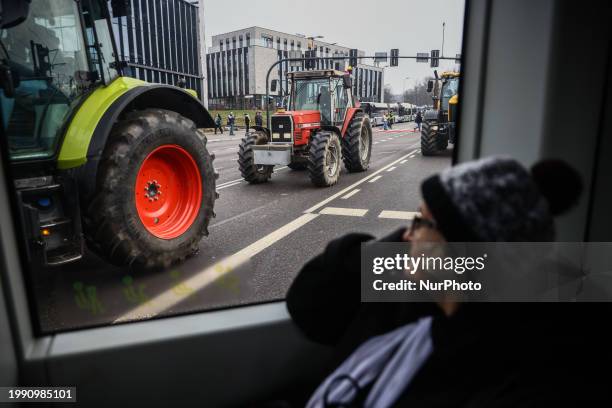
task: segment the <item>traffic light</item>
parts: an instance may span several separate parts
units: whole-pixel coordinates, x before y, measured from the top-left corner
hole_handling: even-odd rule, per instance
[[[357,54],[358,56],[358,50],[356,49],[350,49],[349,54],[350,59],[349,60],[349,65],[352,67],[356,67],[358,63]]]
[[[390,64],[391,67],[394,67],[399,65],[399,49],[391,49],[391,53]]]
[[[435,68],[435,67],[439,67],[439,62],[440,50],[431,50],[431,56],[430,63],[430,67]]]

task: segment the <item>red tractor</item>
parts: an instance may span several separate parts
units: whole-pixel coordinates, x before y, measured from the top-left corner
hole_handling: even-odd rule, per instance
[[[372,142],[372,129],[369,118],[360,108],[358,102],[354,100],[351,90],[352,84],[350,73],[334,70],[312,70],[287,73],[291,91],[288,98],[287,111],[280,111],[271,116],[270,128],[254,126],[251,132],[246,134],[240,145],[238,162],[241,174],[246,181],[253,184],[266,182],[271,176],[275,165],[286,165],[295,170],[307,169],[312,183],[318,186],[332,186],[338,181],[342,158],[345,168],[350,172],[359,172],[367,170],[370,161]]]

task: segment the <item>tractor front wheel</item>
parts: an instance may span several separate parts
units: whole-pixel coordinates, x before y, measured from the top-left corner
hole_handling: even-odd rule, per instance
[[[437,125],[437,122],[423,121],[421,127],[421,152],[423,156],[429,156],[434,155],[437,150],[437,144],[436,140],[437,136],[437,130],[433,130],[431,126]]]
[[[324,187],[332,186],[337,183],[339,177],[341,164],[341,145],[339,137],[335,132],[322,131],[315,134],[311,139],[309,151],[309,156],[308,169],[311,181],[315,186]]]
[[[149,268],[165,267],[182,260],[197,251],[201,238],[208,233],[207,228],[213,213],[215,197],[215,176],[211,155],[207,152],[205,136],[198,131],[192,121],[174,112],[160,109],[149,109],[132,112],[114,126],[99,164],[95,195],[87,206],[84,218],[85,234],[91,249],[115,264]]]
[[[273,171],[273,165],[256,165],[254,161],[254,154],[252,146],[266,144],[268,143],[268,138],[265,132],[261,131],[246,133],[239,146],[238,157],[239,170],[244,180],[252,184],[263,183],[270,179]]]
[[[359,172],[367,170],[369,166],[371,156],[372,138],[372,129],[369,117],[360,112],[356,112],[350,123],[347,133],[342,142],[342,155],[345,167],[350,172]]]

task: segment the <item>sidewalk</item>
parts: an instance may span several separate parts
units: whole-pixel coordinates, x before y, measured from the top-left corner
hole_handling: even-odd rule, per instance
[[[205,132],[208,142],[215,142],[231,140],[236,140],[240,141],[241,139],[245,137],[245,133],[246,133],[244,128],[236,130],[234,130],[234,136],[229,136],[229,127],[226,131],[224,127],[224,132],[222,135],[218,130],[216,135],[213,131],[209,131]]]

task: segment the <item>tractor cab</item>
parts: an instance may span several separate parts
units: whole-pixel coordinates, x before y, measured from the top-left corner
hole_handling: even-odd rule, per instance
[[[351,79],[349,73],[335,70],[317,70],[311,71],[289,72],[287,76],[290,86],[290,90],[287,114],[301,112],[302,114],[306,113],[324,126],[341,126],[344,121],[347,109],[354,106],[351,90]]]

